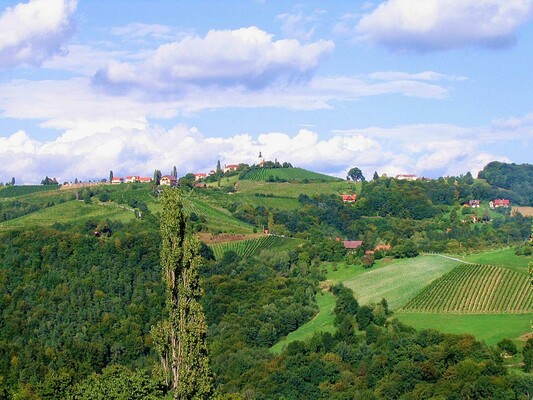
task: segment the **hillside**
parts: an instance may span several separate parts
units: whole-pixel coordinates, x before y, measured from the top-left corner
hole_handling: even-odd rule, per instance
[[[209,327],[210,355],[218,387],[225,393],[246,393],[251,387],[259,398],[291,397],[291,386],[282,382],[296,380],[311,398],[335,398],[321,379],[329,373],[332,384],[348,388],[356,368],[377,369],[376,358],[402,357],[383,344],[397,340],[418,343],[405,351],[418,353],[429,342],[447,348],[457,341],[469,344],[463,358],[481,364],[501,361],[491,359],[495,353],[472,338],[417,332],[397,321],[407,322],[420,329],[435,328],[459,334],[473,334],[493,345],[507,338],[523,349],[533,315],[526,267],[532,258],[532,219],[503,209],[489,209],[486,199],[492,198],[488,182],[459,178],[409,182],[386,178],[364,183],[348,182],[293,168],[282,168],[285,174],[273,179],[260,175],[246,179],[235,174],[202,186],[185,179],[179,190],[193,230],[204,243],[202,275],[203,305]],[[6,392],[23,399],[28,389],[40,399],[59,389],[85,391],[86,385],[99,386],[105,378],[124,379],[133,371],[151,371],[157,360],[151,344],[150,327],[161,318],[164,301],[159,262],[159,188],[149,184],[121,184],[74,188],[8,187],[0,189],[0,281],[6,290],[0,299],[3,311],[0,323],[0,397]],[[373,381],[374,373],[361,371],[367,384],[348,393],[356,397],[371,393],[381,399],[382,388],[395,379],[394,362],[381,378]],[[452,373],[459,359],[446,366],[431,350],[427,350],[435,365],[440,365],[433,383]],[[344,239],[361,242],[361,246],[349,252],[342,244]],[[473,208],[463,205],[481,193],[481,207]],[[356,203],[343,203],[341,193],[358,194]],[[453,254],[452,259],[434,255],[418,255],[429,252]],[[511,360],[515,365],[524,361],[520,352]],[[514,386],[498,370],[507,389]],[[301,375],[319,373],[307,382]],[[300,368],[294,358],[307,358]],[[106,370],[116,364],[127,370]],[[427,343],[424,335],[436,335]]]

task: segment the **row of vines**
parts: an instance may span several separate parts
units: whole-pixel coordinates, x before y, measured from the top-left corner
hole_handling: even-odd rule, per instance
[[[524,313],[533,311],[533,293],[527,276],[515,272],[505,268],[486,265],[461,265],[438,279],[428,286],[424,290],[405,305],[402,310],[408,312],[433,312],[456,313]]]
[[[299,168],[262,168],[258,169],[251,169],[240,179],[262,181],[270,180],[278,180],[295,181],[312,180],[317,181],[328,180],[326,181],[336,180],[336,178]]]
[[[233,251],[243,258],[252,256],[259,253],[262,249],[278,248],[285,245],[290,239],[271,235],[247,240],[220,243],[214,244],[210,246],[216,259],[221,259],[226,252]]]

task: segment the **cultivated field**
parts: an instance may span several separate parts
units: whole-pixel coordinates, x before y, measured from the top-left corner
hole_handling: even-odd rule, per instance
[[[383,268],[370,271],[352,279],[345,280],[343,284],[353,290],[355,297],[360,304],[377,303],[383,298],[387,299],[390,308],[394,310],[399,308],[405,304],[420,292],[433,281],[457,267],[460,264],[456,261],[436,256],[422,256],[414,259],[401,260]]]
[[[252,239],[214,244],[210,246],[214,254],[216,259],[221,259],[226,251],[233,251],[243,258],[252,256],[259,253],[261,250],[268,249],[284,250],[288,248],[297,246],[301,241],[297,239],[287,238],[270,235]]]
[[[533,217],[533,207],[519,206],[512,206],[511,213],[517,212],[523,215],[524,216]]]
[[[463,264],[438,279],[428,286],[401,308],[401,311],[412,312],[461,313],[524,313],[533,312],[533,291],[528,277],[504,268],[485,265],[469,265]]]
[[[305,181],[303,180],[312,181],[338,181],[339,179],[331,176],[310,171],[300,168],[275,168],[273,169],[265,168],[253,169],[246,173],[241,179],[246,180],[266,181],[267,180],[279,179],[289,181]]]

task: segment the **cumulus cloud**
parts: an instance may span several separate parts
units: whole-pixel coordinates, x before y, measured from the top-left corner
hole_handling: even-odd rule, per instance
[[[0,67],[4,68],[19,65],[38,65],[53,55],[64,52],[64,45],[71,36],[74,28],[72,18],[74,12],[76,8],[76,0],[32,0],[27,3],[20,3],[13,7],[6,8],[0,16]]]
[[[144,91],[164,93],[179,93],[192,86],[203,88],[213,86],[225,88],[239,87],[249,90],[255,90],[278,84],[285,84],[310,79],[324,57],[331,52],[334,46],[333,42],[324,40],[303,44],[293,39],[274,40],[273,36],[255,27],[232,30],[210,30],[205,37],[196,37],[190,36],[178,41],[161,45],[144,62],[136,63],[113,62],[98,71],[94,77],[94,82],[104,88],[109,88],[121,92],[137,89]]]
[[[516,41],[516,32],[519,27],[533,18],[533,2],[529,0],[424,0],[388,0],[360,19],[355,30],[362,39],[381,44],[394,50],[403,50],[428,51],[445,50],[467,46],[476,46],[492,48],[508,47]]]
[[[67,130],[58,138],[49,141],[35,140],[22,130],[5,137],[0,137],[0,163],[4,166],[0,180],[7,181],[14,175],[19,183],[37,183],[46,175],[55,177],[62,182],[77,179],[102,179],[112,169],[117,176],[135,174],[150,175],[155,168],[167,173],[175,164],[181,176],[191,172],[207,172],[214,168],[218,159],[223,164],[247,163],[252,164],[256,162],[259,151],[269,160],[287,161],[296,166],[344,178],[351,167],[358,166],[368,178],[376,171],[392,176],[403,173],[414,173],[420,176],[433,177],[464,174],[469,171],[475,174],[491,160],[510,161],[507,157],[492,150],[479,137],[494,136],[494,128],[490,126],[471,128],[434,124],[401,126],[390,128],[379,128],[373,127],[348,131],[338,131],[325,138],[311,129],[303,128],[293,134],[281,132],[266,132],[255,138],[248,134],[239,134],[227,137],[216,136],[206,137],[194,127],[179,125],[171,129],[147,124],[127,128],[118,126],[111,128],[104,124],[101,131],[96,124],[91,127],[92,133]],[[502,143],[508,140],[505,134],[496,135]]]

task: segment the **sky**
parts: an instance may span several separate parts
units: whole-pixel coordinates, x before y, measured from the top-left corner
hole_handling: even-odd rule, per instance
[[[39,183],[46,175],[62,182],[108,178],[111,169],[115,176],[137,175],[151,176],[156,168],[167,174],[176,165],[179,176],[213,170],[218,160],[223,164],[255,163],[258,156],[343,178],[349,169],[357,166],[369,180],[375,171],[380,175],[413,174],[432,178],[478,172],[490,161],[532,163],[533,156],[533,0],[383,0],[379,1],[195,0],[32,0],[23,2],[0,0],[0,182]]]

